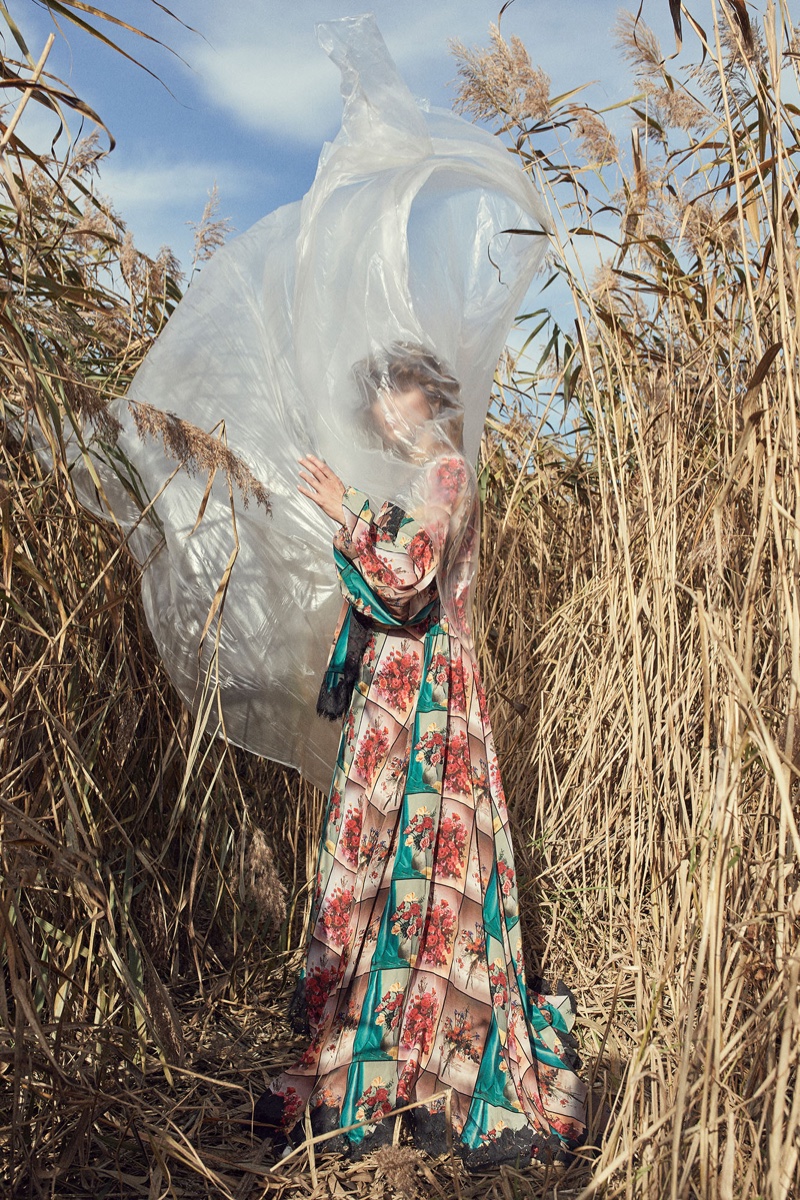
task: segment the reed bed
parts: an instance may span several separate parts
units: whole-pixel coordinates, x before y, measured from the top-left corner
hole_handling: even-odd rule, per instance
[[[693,22],[704,61],[678,78],[646,25],[623,15],[618,35],[637,75],[631,172],[620,167],[613,133],[571,98],[552,101],[541,114],[542,73],[526,68],[523,50],[497,36],[483,55],[460,48],[461,106],[496,118],[552,202],[563,240],[560,268],[575,302],[571,330],[552,328],[551,384],[530,380],[542,410],[568,399],[578,427],[571,438],[515,437],[499,423],[486,462],[498,490],[487,515],[482,605],[489,693],[507,697],[501,744],[520,835],[531,848],[532,938],[546,962],[579,983],[591,1069],[614,1096],[612,1124],[585,1196],[790,1197],[798,1192],[798,914],[798,560],[798,180],[797,37],[786,6],[767,4],[762,23],[743,23],[739,9],[714,4],[706,32]],[[597,248],[599,267],[586,279],[569,251],[577,238]]]
[[[507,361],[482,448],[483,562],[477,614],[480,648],[516,834],[529,963],[544,974],[562,977],[577,991],[585,1073],[592,1085],[595,1141],[607,1106],[611,1117],[600,1149],[557,1179],[506,1167],[489,1180],[468,1179],[452,1161],[431,1162],[403,1143],[353,1165],[311,1147],[282,1165],[268,1162],[247,1127],[253,1097],[298,1047],[284,1016],[302,932],[322,797],[290,773],[233,749],[218,738],[213,693],[198,720],[181,707],[156,659],[138,604],[138,570],[118,532],[78,506],[65,463],[64,431],[102,429],[105,402],[122,391],[181,293],[176,263],[139,256],[116,215],[88,198],[95,145],[38,160],[10,134],[0,221],[7,273],[0,299],[0,369],[3,375],[0,827],[0,1095],[0,1158],[10,1196],[442,1196],[788,1200],[800,1192],[798,801],[800,646],[800,444],[798,440],[798,35],[783,4],[765,6],[757,21],[725,1],[691,22],[695,65],[678,74],[643,23],[622,17],[619,39],[635,76],[630,157],[603,118],[576,95],[551,98],[546,74],[497,30],[485,51],[456,47],[462,107],[495,123],[551,203],[561,245],[552,271],[573,312],[531,318],[548,342],[539,362]],[[55,469],[45,470],[33,444],[46,437]],[[3,65],[30,80],[34,62]]]

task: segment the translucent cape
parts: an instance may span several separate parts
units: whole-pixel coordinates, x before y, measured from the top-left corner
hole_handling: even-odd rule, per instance
[[[315,704],[341,602],[330,546],[335,525],[298,490],[298,457],[312,450],[347,483],[369,495],[377,511],[381,500],[422,511],[421,520],[442,521],[441,508],[424,516],[431,457],[461,456],[460,416],[433,414],[434,428],[378,439],[368,422],[370,396],[364,378],[390,360],[393,346],[422,348],[459,381],[464,460],[475,463],[494,372],[516,312],[545,250],[548,221],[529,180],[497,140],[448,112],[417,104],[395,68],[371,15],[326,22],[316,28],[322,46],[342,72],[343,127],[332,144],[324,146],[313,186],[302,201],[277,210],[217,252],[193,283],[130,386],[128,401],[147,401],[208,431],[224,420],[225,439],[271,492],[271,514],[251,504],[246,509],[234,490],[235,531],[228,485],[220,472],[212,487],[202,519],[196,526],[207,479],[178,471],[158,441],[139,438],[126,399],[112,409],[123,428],[115,447],[92,446],[93,469],[100,475],[108,504],[123,527],[132,528],[130,546],[146,567],[141,578],[146,619],[174,684],[195,710],[209,668],[218,684],[226,735],[233,743],[300,769],[307,779],[327,789],[340,730],[315,715]],[[477,547],[475,478],[472,467],[449,512],[439,587],[446,608],[467,613]],[[233,556],[222,609],[200,645],[207,614]],[[90,478],[84,472],[83,491],[98,504]],[[142,521],[141,502],[156,499]]]

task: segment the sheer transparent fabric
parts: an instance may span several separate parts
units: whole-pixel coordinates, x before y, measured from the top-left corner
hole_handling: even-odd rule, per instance
[[[143,606],[160,655],[183,698],[196,708],[206,672],[218,681],[227,737],[259,754],[296,766],[319,787],[327,787],[336,756],[338,730],[315,715],[317,692],[340,602],[329,558],[330,521],[297,492],[297,457],[311,450],[373,497],[413,509],[424,483],[426,456],[452,448],[474,464],[498,356],[545,247],[547,219],[531,183],[496,139],[453,115],[416,102],[400,78],[371,16],[333,21],[318,28],[321,44],[341,71],[344,108],[341,132],[322,152],[314,183],[303,200],[279,209],[219,250],[194,280],[135,378],[128,396],[111,407],[123,428],[114,448],[94,438],[90,466],[77,454],[73,474],[86,503],[115,513],[143,565]],[[449,419],[389,449],[368,428],[358,364],[388,357],[396,345],[425,346],[459,383],[464,445]],[[244,502],[218,471],[200,524],[196,526],[207,477],[178,470],[157,438],[141,439],[127,403],[147,402],[221,436],[271,492],[271,514]],[[450,621],[466,619],[472,568],[466,560],[474,547],[474,477],[470,471],[469,496],[448,522],[448,539],[439,560],[438,591]],[[224,607],[200,645],[207,614],[232,557]]]

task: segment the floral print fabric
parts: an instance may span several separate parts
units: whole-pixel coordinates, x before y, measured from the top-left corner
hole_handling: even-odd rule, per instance
[[[375,516],[366,495],[349,488],[343,499],[347,522],[334,541],[367,586],[353,593],[340,575],[345,600],[370,617],[370,590],[403,626],[373,626],[343,729],[323,830],[303,988],[312,1041],[298,1062],[275,1080],[259,1106],[287,1130],[309,1105],[316,1132],[366,1122],[344,1135],[356,1153],[392,1135],[384,1116],[407,1102],[427,1102],[410,1113],[416,1144],[435,1153],[448,1148],[444,1099],[428,1099],[452,1088],[448,1109],[458,1150],[479,1163],[539,1155],[557,1158],[581,1142],[585,1126],[585,1088],[573,1070],[571,997],[528,989],[521,945],[516,881],[507,814],[484,694],[473,652],[452,632],[438,602],[417,625],[413,618],[437,599],[435,573],[442,546],[435,519],[424,523],[388,504]],[[460,463],[446,461],[435,509],[440,516]]]

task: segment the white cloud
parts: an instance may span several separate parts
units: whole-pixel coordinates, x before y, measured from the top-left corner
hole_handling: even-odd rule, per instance
[[[353,5],[345,0],[308,0],[300,6],[270,5],[244,0],[226,13],[225,29],[210,35],[209,42],[187,44],[181,51],[189,58],[210,98],[249,128],[264,131],[281,140],[304,145],[317,145],[337,130],[340,116],[339,74],[318,45],[314,31],[314,22],[352,13]],[[440,104],[448,104],[451,96],[445,86],[455,75],[455,66],[447,48],[454,36],[469,44],[486,42],[489,23],[497,18],[497,0],[463,0],[458,4],[411,0],[400,6],[394,0],[373,0],[372,8],[391,55],[411,90]],[[573,44],[572,63],[576,58]]]
[[[224,179],[225,192],[232,196],[242,194],[248,187],[248,174],[226,164],[188,160],[173,160],[168,163],[142,165],[130,164],[120,167],[111,158],[102,167],[100,189],[113,195],[116,207],[125,213],[132,208],[145,208],[152,206],[186,209],[187,219],[193,215],[199,203],[201,212],[206,201],[208,192],[216,180]]]
[[[270,0],[243,0],[227,9],[225,26],[213,29],[209,20],[208,42],[189,39],[181,49],[192,64],[208,97],[244,125],[300,147],[318,144],[337,130],[340,112],[338,73],[319,47],[314,32],[314,22],[352,13],[355,6],[348,0],[306,0],[292,6]],[[374,0],[371,5],[392,57],[413,92],[440,104],[450,104],[453,92],[447,87],[457,72],[447,46],[454,37],[469,46],[487,44],[489,24],[497,20],[498,0],[405,0]],[[566,88],[597,77],[604,78],[606,90],[614,93],[622,75],[611,43],[617,0],[573,0],[567,20],[563,6],[554,10],[520,0],[504,14],[503,33],[520,35],[533,59]],[[664,19],[655,21],[662,35],[666,32]],[[658,8],[649,16],[659,18]]]
[[[226,24],[202,44],[192,43],[184,48],[209,98],[236,118],[244,127],[265,132],[294,145],[318,144],[337,129],[340,113],[339,73],[327,59],[316,41],[314,23],[331,15],[331,5],[307,0],[300,13],[295,6],[264,5],[247,0],[228,10]]]
[[[194,234],[187,222],[199,221],[214,182],[218,182],[220,194],[220,215],[224,216],[231,199],[247,194],[251,186],[249,174],[226,163],[177,159],[170,162],[120,165],[112,159],[103,164],[96,191],[111,196],[115,208],[133,231],[137,246],[146,253],[154,256],[166,239],[184,266],[191,261]]]

